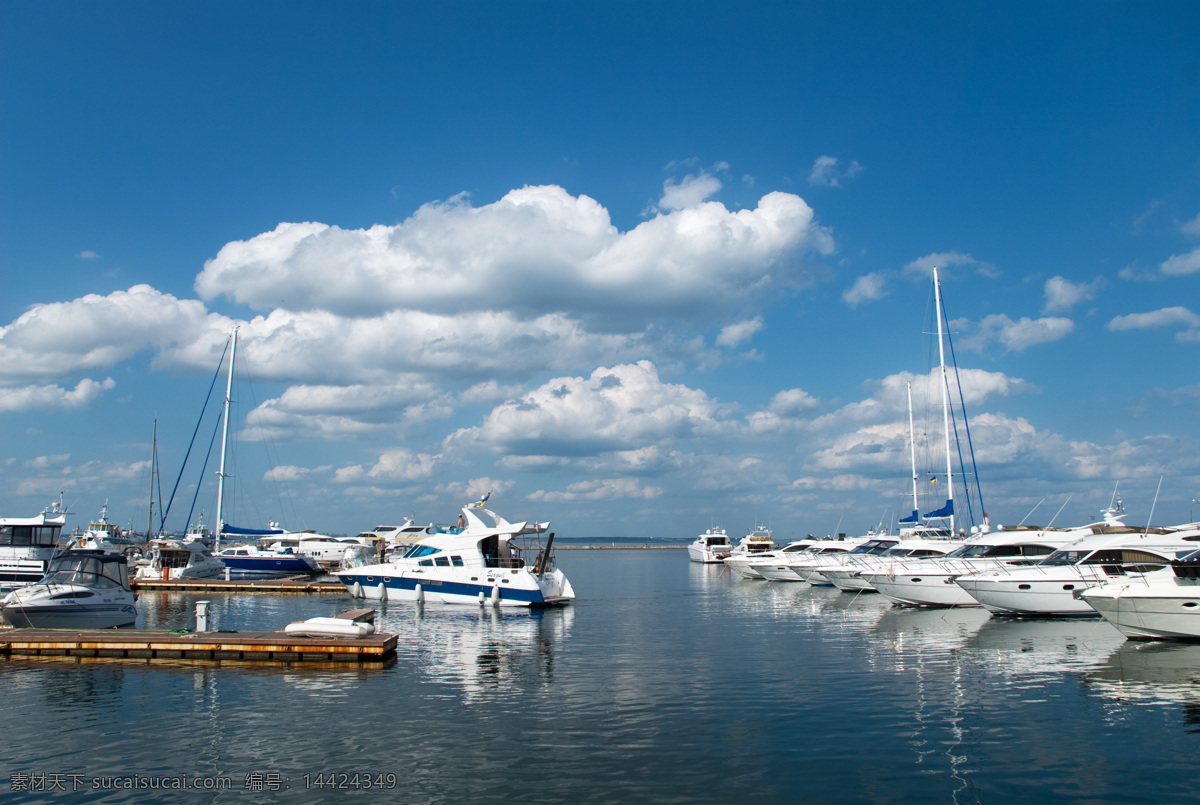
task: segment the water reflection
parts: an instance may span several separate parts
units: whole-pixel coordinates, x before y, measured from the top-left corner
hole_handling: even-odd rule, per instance
[[[1088,689],[1113,700],[1149,703],[1181,703],[1188,707],[1186,718],[1190,732],[1200,731],[1200,644],[1189,643],[1126,641],[1096,668],[1087,674],[1084,681]]]
[[[966,648],[975,653],[980,663],[1010,677],[1035,684],[1049,681],[1070,670],[1085,670],[1104,661],[1126,639],[1114,628],[1103,620],[1066,618],[989,618],[966,643]]]
[[[569,634],[574,615],[573,608],[525,611],[507,611],[492,607],[393,605],[384,604],[376,614],[377,629],[398,634],[397,661],[413,663],[428,681],[458,688],[464,701],[472,702],[517,691],[546,686],[553,682],[556,652]]]

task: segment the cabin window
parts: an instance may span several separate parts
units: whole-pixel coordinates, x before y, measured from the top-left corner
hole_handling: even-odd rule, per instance
[[[458,556],[451,556],[450,558],[452,566],[459,567],[463,567],[464,563],[462,557]]]
[[[439,552],[438,548],[427,545],[415,545],[406,552],[403,558],[417,558],[434,554]]]
[[[433,567],[433,560],[431,559],[420,560],[419,565],[422,566]]]
[[[448,557],[444,556],[439,556],[434,559],[434,563],[438,566],[445,567],[450,567],[450,561]]]

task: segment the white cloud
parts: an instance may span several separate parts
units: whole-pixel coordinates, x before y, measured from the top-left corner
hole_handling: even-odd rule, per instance
[[[697,318],[778,289],[802,287],[812,281],[801,260],[805,252],[828,253],[833,249],[831,236],[813,222],[813,211],[796,195],[774,192],[763,197],[756,208],[731,212],[718,202],[705,202],[657,215],[628,232],[617,232],[603,206],[585,196],[574,197],[558,186],[515,189],[496,202],[475,209],[462,196],[445,203],[426,205],[402,224],[350,231],[315,223],[281,224],[273,231],[224,246],[196,279],[196,289],[204,300],[223,296],[259,309],[322,310],[341,316],[365,317],[400,311],[449,316],[472,311],[506,311],[521,317],[556,311],[583,320],[624,315],[677,314],[698,307]]]
[[[938,267],[941,278],[945,279],[947,275],[946,269],[961,266],[971,266],[986,276],[994,276],[995,272],[988,264],[980,262],[969,254],[964,254],[953,252],[931,253],[912,261],[903,267],[902,273],[906,276],[931,282],[934,266]]]
[[[808,179],[809,184],[814,186],[841,187],[841,180],[852,178],[861,173],[864,169],[857,161],[853,161],[843,169],[839,167],[839,158],[827,155],[822,155],[815,160]]]
[[[706,201],[718,192],[723,186],[718,178],[708,173],[702,171],[697,175],[687,175],[678,183],[671,179],[667,179],[664,183],[663,195],[658,203],[659,208],[667,210],[678,210],[696,206]]]
[[[84,408],[94,401],[105,391],[115,388],[115,382],[111,377],[99,382],[89,379],[82,380],[72,389],[65,389],[55,385],[14,387],[10,388],[0,387],[0,413],[36,410],[56,410],[69,411]]]
[[[732,348],[749,339],[764,326],[763,319],[760,315],[754,318],[728,325],[722,328],[716,340],[716,345]]]
[[[1195,237],[1200,237],[1200,213],[1196,217],[1179,225],[1180,231],[1184,234]]]
[[[1152,312],[1131,314],[1114,317],[1107,325],[1107,329],[1115,331],[1156,328],[1181,324],[1189,328],[1195,328],[1200,327],[1200,317],[1187,308],[1179,306],[1160,309]]]
[[[519,399],[497,406],[478,427],[463,429],[447,438],[448,448],[481,446],[497,451],[536,456],[592,456],[611,451],[636,449],[648,443],[719,431],[725,423],[725,409],[701,391],[660,381],[656,368],[648,360],[637,363],[597,369],[588,377],[556,377]]]
[[[982,352],[992,343],[1000,343],[1007,351],[1021,351],[1035,345],[1060,340],[1074,331],[1074,323],[1070,318],[1050,317],[1035,319],[1023,317],[1015,321],[1003,314],[992,314],[981,320],[977,325],[973,325],[967,320],[955,320],[951,325],[965,332],[956,341],[964,349]]]
[[[98,259],[100,255],[94,251],[90,250],[84,250],[78,255],[82,259]]]
[[[1056,276],[1046,281],[1044,291],[1045,301],[1042,312],[1052,312],[1064,310],[1068,310],[1080,302],[1093,300],[1105,285],[1106,281],[1103,277],[1099,277],[1088,283],[1075,283],[1060,276]]]
[[[539,489],[527,496],[528,500],[535,502],[565,502],[585,500],[593,500],[636,499],[649,500],[659,497],[663,494],[663,488],[645,484],[633,477],[611,479],[582,481],[569,484],[565,491],[548,491]]]
[[[1200,247],[1186,254],[1175,255],[1169,258],[1160,265],[1160,270],[1164,276],[1185,276],[1200,272]]]
[[[856,307],[860,303],[868,301],[876,301],[883,298],[887,295],[886,278],[882,273],[874,272],[859,277],[851,288],[844,292],[842,296],[844,301],[852,307]]]

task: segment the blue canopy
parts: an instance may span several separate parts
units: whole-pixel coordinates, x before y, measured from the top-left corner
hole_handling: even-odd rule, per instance
[[[934,518],[949,517],[953,516],[954,512],[953,500],[948,499],[945,506],[938,510],[926,514],[925,518]]]
[[[919,521],[920,516],[918,510],[914,509],[909,516],[905,518],[902,518],[898,521],[901,523],[915,523]]]
[[[220,533],[225,534],[249,536],[262,536],[282,534],[286,533],[283,529],[252,529],[223,524]]]

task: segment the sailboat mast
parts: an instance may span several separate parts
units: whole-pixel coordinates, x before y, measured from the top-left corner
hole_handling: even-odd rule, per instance
[[[947,499],[951,507],[953,503],[953,474],[950,435],[950,419],[949,412],[950,400],[945,358],[943,324],[943,313],[940,292],[940,281],[937,267],[934,265],[935,313],[937,320],[939,356],[942,386],[944,430],[947,467]],[[950,528],[952,535],[955,530],[955,517],[952,507],[950,513]]]
[[[224,524],[223,497],[223,489],[226,476],[226,457],[229,426],[229,413],[236,349],[237,328],[235,327],[232,334],[229,371],[223,413],[223,428],[221,454],[218,476],[218,482],[216,512],[216,531],[214,539],[214,552],[220,550],[220,540]]]
[[[918,493],[918,477],[916,465],[915,448],[915,432],[913,418],[913,412],[911,390],[911,383],[907,383],[908,406],[910,437],[910,449],[912,473],[913,514],[914,522],[917,517],[919,512]]]
[[[157,454],[156,440],[157,424],[156,417],[153,422],[152,439],[152,461],[150,471],[150,485],[149,502],[148,525],[146,535],[147,543],[153,538],[153,517],[154,495],[154,481],[156,472]]]

